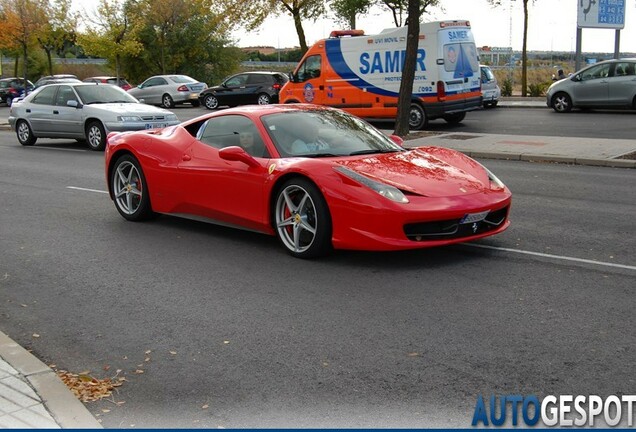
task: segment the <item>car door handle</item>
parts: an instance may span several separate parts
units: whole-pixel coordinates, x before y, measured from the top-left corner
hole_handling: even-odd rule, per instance
[[[184,154],[182,157],[182,161],[189,161],[191,160],[191,156],[187,154]]]
[[[59,111],[55,110],[54,109],[53,114],[59,114]]]
[[[31,109],[26,109],[27,114],[28,113],[31,113]]]
[[[323,85],[319,85],[319,90],[324,90],[324,86]]]

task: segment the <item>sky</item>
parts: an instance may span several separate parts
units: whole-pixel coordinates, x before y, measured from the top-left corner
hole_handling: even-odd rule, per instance
[[[423,16],[423,21],[457,19],[470,20],[477,46],[508,47],[520,51],[522,47],[523,13],[522,0],[502,0],[503,6],[492,8],[486,0],[441,0],[442,7],[432,9]],[[528,49],[543,51],[574,51],[576,47],[576,36],[578,5],[580,1],[587,2],[591,0],[534,0],[529,2],[529,18]],[[253,32],[235,31],[232,35],[238,47],[257,46],[272,46],[278,48],[300,46],[291,16],[283,16],[267,19],[260,28]],[[582,52],[614,52],[615,30],[584,28],[582,34]],[[625,4],[625,26],[620,33],[620,44],[621,52],[636,53],[636,0],[623,0]],[[357,27],[369,35],[379,33],[382,29],[394,27],[391,12],[375,9],[367,15],[359,17]],[[303,21],[307,44],[311,45],[318,40],[327,37],[332,30],[344,28],[331,17],[313,22],[308,20]],[[73,0],[75,10],[92,10],[100,0]]]
[[[424,17],[422,21],[428,21],[454,19],[466,19],[470,21],[477,46],[511,47],[515,50],[521,50],[523,37],[523,8],[521,0],[502,0],[503,6],[492,8],[486,0],[441,0],[442,8],[431,9]],[[580,0],[534,0],[529,2],[529,18],[528,49],[546,51],[574,51],[576,47],[577,7]],[[299,45],[291,16],[283,16],[276,19],[268,19],[257,31],[247,34],[243,31],[233,33],[239,47],[264,45],[285,48]],[[582,33],[582,52],[614,52],[615,29],[599,29],[585,28]],[[625,28],[620,33],[620,51],[636,53],[636,0],[625,0]],[[391,13],[377,9],[368,15],[357,19],[357,27],[364,30],[366,34],[375,34],[386,28],[394,27]],[[308,45],[328,36],[331,30],[343,27],[335,23],[333,19],[325,19],[314,22],[302,21]]]

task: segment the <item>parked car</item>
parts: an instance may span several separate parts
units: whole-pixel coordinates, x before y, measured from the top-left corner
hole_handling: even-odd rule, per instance
[[[569,77],[553,83],[548,89],[546,96],[546,104],[557,112],[561,113],[570,111],[574,108],[599,108],[612,109],[619,108],[636,109],[636,59],[616,59],[604,61],[586,67]]]
[[[247,104],[264,104],[277,103],[279,92],[282,87],[289,79],[285,74],[278,72],[272,72],[260,71],[243,73],[231,76],[218,86],[211,87],[200,93],[199,100],[205,107],[212,110],[224,105],[235,106]]]
[[[35,84],[36,88],[44,85],[58,82],[62,79],[74,79],[79,81],[78,76],[71,74],[58,74],[54,75],[43,76],[38,79]]]
[[[131,89],[132,87],[125,78],[118,77],[120,78],[108,76],[96,76],[94,77],[89,77],[84,79],[83,82],[89,82],[116,85],[120,87],[125,90]]]
[[[175,114],[165,109],[143,104],[123,90],[115,86],[80,82],[70,83],[52,84],[40,87],[20,101],[13,104],[10,109],[9,122],[12,129],[16,131],[18,140],[22,145],[29,146],[34,145],[38,138],[73,138],[79,141],[85,141],[91,150],[104,150],[107,134],[111,132],[140,130],[164,127],[180,123]]]
[[[4,103],[11,107],[13,100],[18,98],[23,95],[24,91],[24,79],[17,77],[6,78],[0,79],[0,103]],[[27,90],[32,91],[34,86],[32,82],[27,80]]]
[[[127,220],[140,221],[162,213],[218,223],[277,236],[285,250],[295,257],[310,258],[329,253],[331,249],[396,250],[424,248],[469,241],[500,233],[508,227],[511,193],[496,176],[476,161],[461,153],[447,148],[425,147],[405,149],[399,136],[388,137],[364,121],[340,110],[316,105],[293,104],[289,105],[253,105],[212,112],[151,134],[136,132],[109,136],[105,161],[108,189],[117,211]]]
[[[186,75],[157,75],[147,79],[141,84],[128,90],[130,94],[138,99],[143,99],[144,103],[159,105],[168,108],[187,102],[195,106],[199,106],[199,93],[207,88],[207,84],[196,80]]]
[[[490,67],[485,65],[480,65],[481,77],[481,88],[483,100],[482,103],[484,107],[495,107],[498,103],[501,96],[501,91],[496,78]]]

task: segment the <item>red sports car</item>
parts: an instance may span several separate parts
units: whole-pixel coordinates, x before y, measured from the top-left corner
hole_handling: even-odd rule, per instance
[[[365,122],[340,110],[310,105],[247,106],[210,113],[175,126],[149,131],[110,133],[106,149],[105,168],[109,192],[119,213],[129,221],[141,221],[160,213],[207,221],[275,235],[291,255],[302,258],[324,255],[332,249],[389,250],[423,248],[473,240],[502,232],[508,227],[511,193],[497,177],[479,163],[460,153],[446,148],[422,147],[409,150],[402,147],[399,137],[388,137]]]

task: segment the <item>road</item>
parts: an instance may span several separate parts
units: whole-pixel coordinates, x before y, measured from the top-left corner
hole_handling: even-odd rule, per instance
[[[168,217],[147,223],[124,222],[104,192],[103,156],[72,143],[27,148],[17,145],[13,133],[0,130],[0,303],[0,328],[48,364],[76,372],[89,371],[97,377],[124,376],[127,380],[111,400],[89,404],[88,409],[108,427],[469,427],[478,394],[635,394],[634,278],[636,274],[636,245],[633,237],[636,196],[634,170],[483,160],[514,192],[511,229],[501,235],[474,244],[399,253],[367,253],[340,251],[323,260],[305,261],[290,258],[272,237]]]

